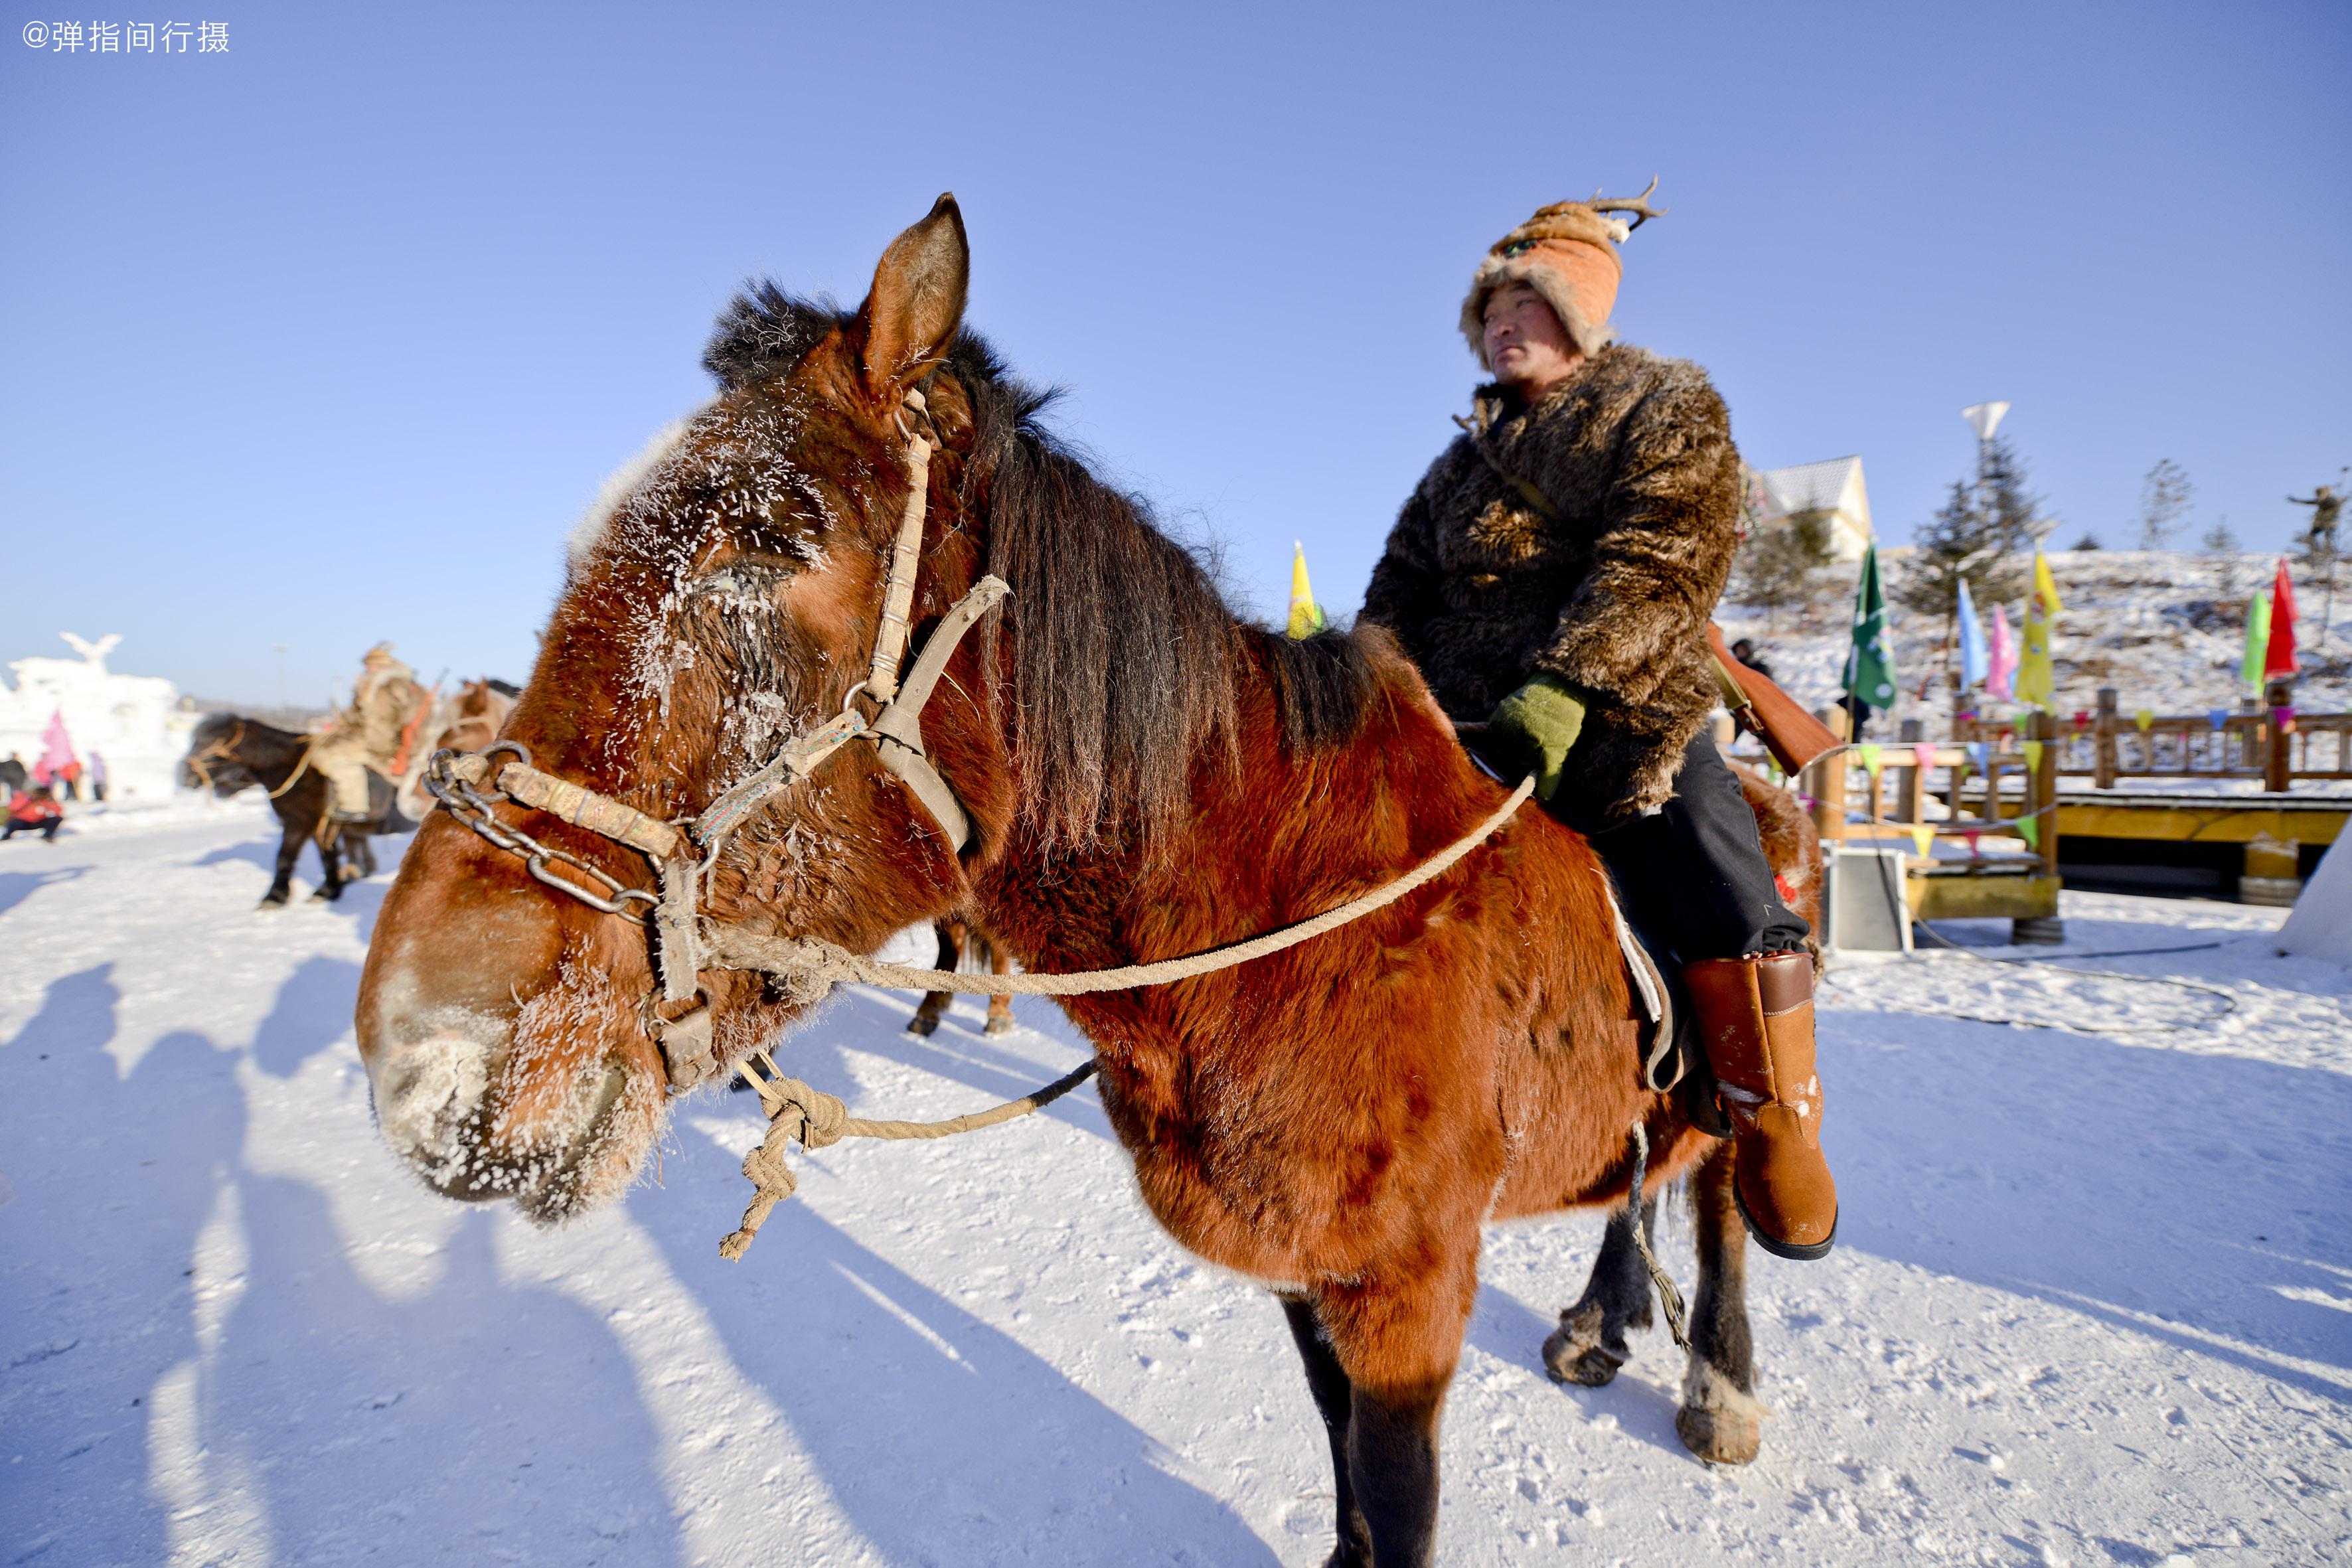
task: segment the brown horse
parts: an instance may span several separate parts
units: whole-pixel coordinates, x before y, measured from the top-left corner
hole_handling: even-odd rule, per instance
[[[1234,619],[1194,561],[1037,426],[1043,405],[961,322],[969,256],[958,209],[946,198],[888,247],[864,305],[848,315],[764,288],[732,307],[705,358],[723,389],[581,533],[532,677],[505,731],[544,769],[667,820],[689,816],[797,735],[852,704],[877,632],[892,540],[907,499],[907,393],[920,388],[936,438],[913,618],[918,637],[987,570],[1013,585],[1009,606],[958,647],[923,722],[929,753],[972,819],[961,854],[870,746],[845,748],[730,838],[702,906],[712,919],[870,952],[907,925],[967,912],[1031,973],[1098,968],[1197,952],[1312,915],[1396,878],[1494,812],[1503,793],[1469,761],[1412,667],[1377,629],[1295,641]],[[1581,837],[1530,806],[1441,879],[1341,931],[1246,965],[1164,986],[1074,999],[1066,1010],[1098,1052],[1101,1100],[1153,1215],[1189,1249],[1265,1284],[1284,1304],[1330,1439],[1341,1563],[1426,1563],[1435,1549],[1438,1418],[1473,1304],[1484,1222],[1625,1204],[1638,1121],[1660,1182],[1696,1170],[1702,1273],[1684,1429],[1698,1447],[1753,1451],[1754,1406],[1727,1166],[1678,1096],[1643,1087],[1634,997],[1614,940],[1601,864]],[[563,896],[445,814],[427,824],[381,910],[357,1011],[382,1131],[437,1190],[555,1219],[618,1197],[642,1165],[667,1112],[648,929]],[[705,971],[719,1051],[733,1060],[772,1038],[798,1008],[758,973]],[[506,818],[640,889],[654,885],[646,862],[611,841],[509,803]],[[1599,1303],[1595,1343],[1648,1313],[1647,1288]]]
[[[465,681],[457,694],[440,699],[418,726],[416,742],[412,745],[396,797],[404,813],[422,822],[434,810],[435,799],[421,787],[424,774],[431,757],[441,750],[477,751],[497,737],[517,697],[511,685],[487,679]]]

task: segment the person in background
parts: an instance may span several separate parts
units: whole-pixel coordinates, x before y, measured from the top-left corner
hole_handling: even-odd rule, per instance
[[[78,801],[79,797],[79,782],[82,774],[82,765],[78,758],[71,758],[58,767],[55,783],[65,799]]]
[[[90,797],[93,803],[103,803],[107,797],[108,777],[106,765],[101,753],[94,751],[89,753],[89,774],[90,788]]]
[[[0,760],[0,805],[4,805],[16,795],[29,787],[29,773],[19,752],[12,751],[5,760]]]
[[[1734,642],[1731,646],[1733,656],[1742,666],[1758,673],[1769,679],[1774,679],[1772,668],[1759,658],[1751,640],[1744,637]]]
[[[0,842],[11,837],[21,832],[38,832],[45,840],[54,841],[64,815],[51,789],[45,785],[37,785],[28,792],[16,795],[9,804],[5,829],[0,829]]]

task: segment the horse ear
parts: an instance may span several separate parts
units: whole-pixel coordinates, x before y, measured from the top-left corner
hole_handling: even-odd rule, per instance
[[[960,326],[966,300],[969,277],[969,247],[960,209],[951,194],[942,194],[929,215],[898,237],[879,261],[871,291],[858,312],[865,380],[877,396],[887,396],[928,369]]]

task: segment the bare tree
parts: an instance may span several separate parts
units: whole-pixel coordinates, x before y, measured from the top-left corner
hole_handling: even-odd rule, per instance
[[[1742,546],[1735,561],[1734,595],[1739,603],[1766,609],[1769,630],[1777,631],[1777,613],[1785,608],[1808,606],[1822,593],[1824,574],[1832,562],[1832,514],[1824,510],[1805,510],[1778,521],[1760,523]]]
[[[2234,580],[2235,558],[2241,548],[2241,542],[2230,526],[2225,514],[2200,539],[2204,551],[2215,560],[2217,600],[2226,601],[2235,597]]]
[[[2144,479],[2140,508],[2140,548],[2149,551],[2168,548],[2169,539],[2177,532],[2192,504],[2194,490],[2184,470],[2169,458],[2160,459]]]

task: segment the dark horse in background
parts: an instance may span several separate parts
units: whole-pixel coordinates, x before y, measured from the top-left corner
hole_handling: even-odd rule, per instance
[[[323,877],[313,899],[331,902],[340,899],[344,883],[372,876],[377,868],[369,841],[371,835],[411,833],[416,825],[398,813],[391,783],[371,773],[371,820],[364,823],[334,823],[329,815],[327,780],[307,763],[311,737],[289,731],[229,712],[210,714],[196,729],[182,767],[182,784],[228,798],[251,786],[266,791],[283,830],[273,880],[259,907],[279,909],[289,901],[294,868],[306,841],[317,847]]]

